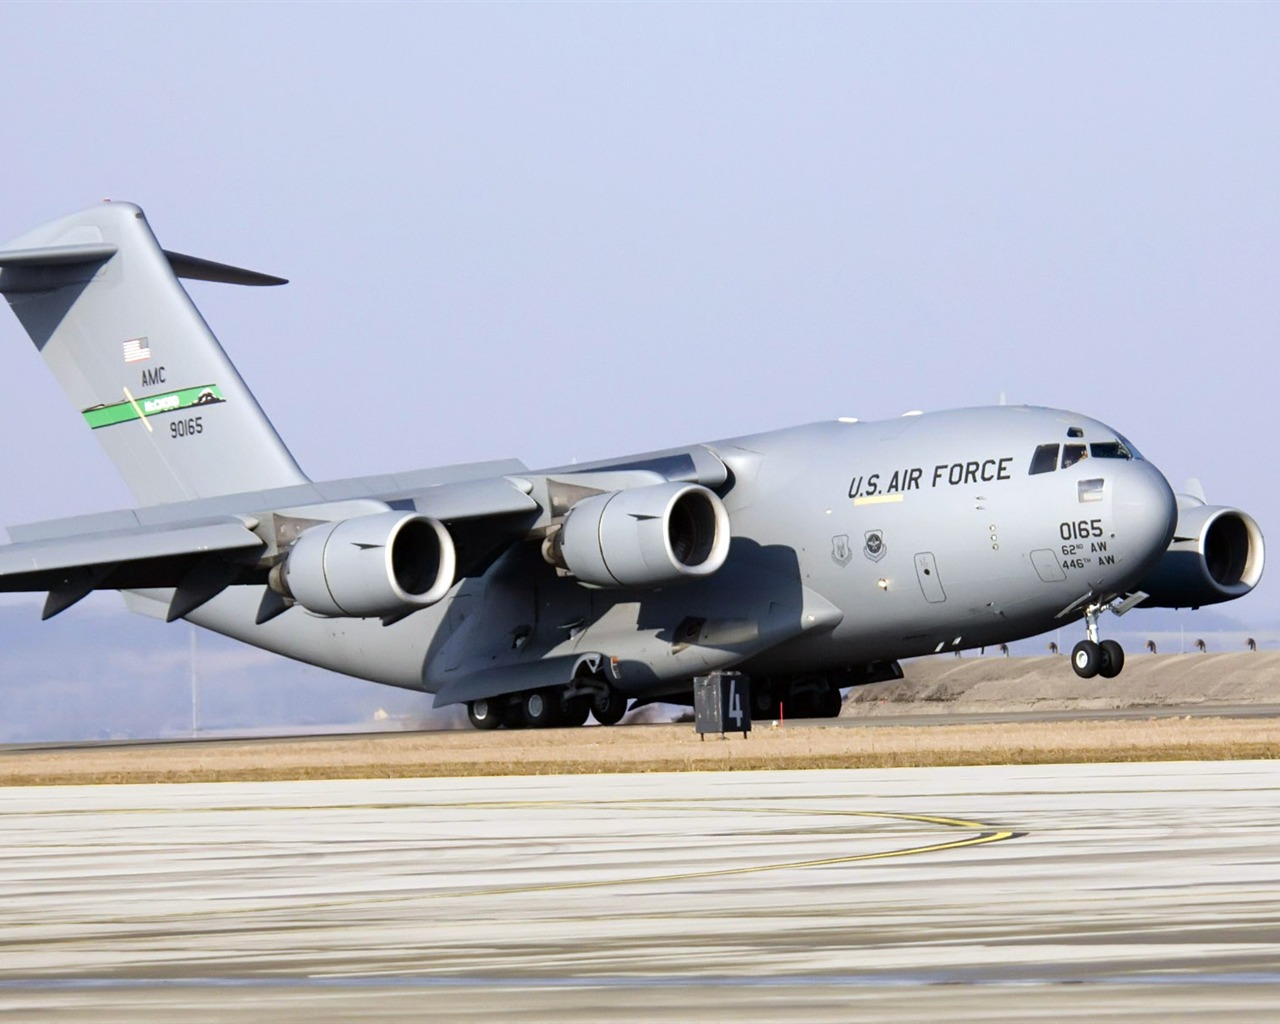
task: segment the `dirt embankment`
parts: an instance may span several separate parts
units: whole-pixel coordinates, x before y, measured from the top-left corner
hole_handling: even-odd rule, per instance
[[[935,657],[906,663],[905,679],[852,690],[842,713],[858,717],[939,713],[993,713],[1152,708],[1280,704],[1280,651],[1216,654],[1130,655],[1119,678],[1082,680],[1074,674],[1065,656],[1018,657]]]

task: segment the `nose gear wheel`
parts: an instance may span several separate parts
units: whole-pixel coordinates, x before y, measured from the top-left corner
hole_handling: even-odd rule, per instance
[[[1098,641],[1098,616],[1102,611],[1113,610],[1122,615],[1147,595],[1143,594],[1134,599],[1135,595],[1117,603],[1111,601],[1087,604],[1084,614],[1086,625],[1087,639],[1080,641],[1073,649],[1071,658],[1073,670],[1080,678],[1092,678],[1099,675],[1109,679],[1119,675],[1124,666],[1125,654],[1121,645],[1115,640]]]

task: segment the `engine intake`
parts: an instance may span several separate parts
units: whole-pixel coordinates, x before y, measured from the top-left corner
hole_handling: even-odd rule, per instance
[[[711,575],[723,565],[729,550],[730,530],[728,514],[719,498],[710,490],[697,484],[669,483],[595,495],[577,502],[567,513],[564,523],[545,549],[547,559],[570,573],[583,583],[604,588],[653,588]]]
[[[385,616],[432,604],[444,597],[453,583],[456,566],[456,552],[448,531],[436,520],[421,515],[393,511],[322,524],[305,530],[291,547],[285,561],[270,575],[273,588],[316,614],[339,617],[364,617]]]
[[[1150,594],[1141,607],[1197,607],[1229,600],[1248,594],[1261,579],[1265,556],[1263,536],[1255,520],[1244,512],[1233,508],[1205,505],[1179,494],[1179,516],[1173,539],[1167,551],[1137,588]]]

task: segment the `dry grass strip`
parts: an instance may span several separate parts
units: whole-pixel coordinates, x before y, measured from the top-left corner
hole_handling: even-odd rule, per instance
[[[805,727],[757,728],[747,739],[736,733],[700,741],[690,724],[530,731],[405,733],[263,741],[226,741],[44,751],[17,751],[0,754],[0,786],[247,781],[315,779],[835,768],[1196,760],[1274,759],[1280,755],[1280,719],[1161,718],[1144,721],[1039,722],[868,728]]]

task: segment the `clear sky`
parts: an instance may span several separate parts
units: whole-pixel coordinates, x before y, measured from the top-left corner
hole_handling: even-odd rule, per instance
[[[191,284],[195,300],[306,471],[317,479],[515,455],[533,466],[604,457],[845,415],[869,418],[998,401],[1062,406],[1098,417],[1125,433],[1176,483],[1198,476],[1212,500],[1241,506],[1280,539],[1276,458],[1280,240],[1280,6],[1260,4],[466,4],[7,4],[0,6],[0,75],[7,103],[0,239],[107,197],[140,203],[165,247],[290,277],[281,290]],[[129,495],[9,313],[0,313],[0,431],[7,439],[0,523],[127,507]],[[1276,568],[1253,596],[1227,610],[1247,627],[1280,627]]]

